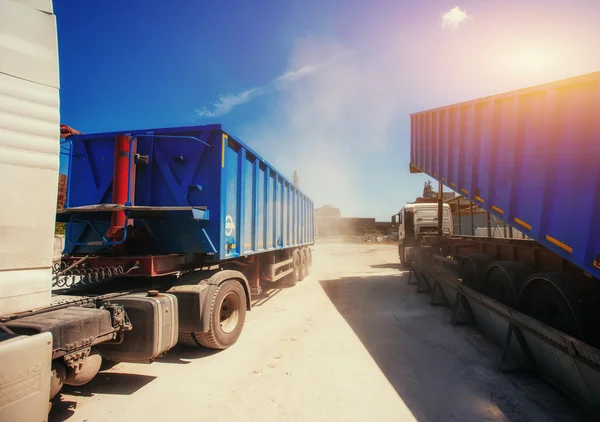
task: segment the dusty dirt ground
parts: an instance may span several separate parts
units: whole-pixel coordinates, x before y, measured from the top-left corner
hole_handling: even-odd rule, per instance
[[[398,269],[395,245],[319,243],[315,247],[313,268],[310,276],[293,288],[269,291],[267,296],[257,299],[238,344],[222,352],[178,347],[151,365],[119,364],[101,373],[90,383],[82,387],[66,387],[51,414],[51,421],[402,421],[586,421],[591,419],[576,406],[542,381],[525,374],[504,374],[499,369],[501,350],[472,328],[451,326],[449,309],[429,306],[429,296],[418,294],[406,282],[409,274]]]

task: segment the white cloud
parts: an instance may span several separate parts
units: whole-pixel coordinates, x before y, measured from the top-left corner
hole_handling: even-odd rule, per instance
[[[277,78],[276,82],[282,83],[294,81],[311,74],[318,70],[321,66],[313,65],[307,65],[294,71],[290,71],[285,73]]]
[[[195,111],[196,114],[201,117],[217,117],[225,115],[232,111],[235,107],[248,102],[258,97],[266,94],[274,90],[283,88],[288,84],[299,81],[301,79],[311,75],[329,65],[340,57],[334,56],[329,59],[323,61],[319,64],[307,64],[286,72],[267,84],[244,91],[238,94],[229,94],[220,96],[219,100],[212,105],[212,110],[206,107]]]
[[[441,19],[442,21],[442,27],[446,29],[454,30],[458,28],[462,24],[468,20],[473,18],[466,11],[462,10],[459,6],[456,6],[451,9],[442,15]]]
[[[213,105],[214,110],[210,110],[206,108],[200,110],[196,110],[196,114],[201,117],[218,117],[229,113],[236,106],[246,103],[256,97],[264,94],[264,88],[259,87],[257,88],[253,88],[236,95],[229,94],[220,96],[219,101],[214,104]]]

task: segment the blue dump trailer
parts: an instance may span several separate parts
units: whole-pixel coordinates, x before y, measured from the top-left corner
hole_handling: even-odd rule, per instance
[[[516,363],[532,368],[598,415],[600,411],[600,292],[600,163],[600,71],[543,85],[411,114],[410,151],[410,172],[425,173],[439,182],[438,210],[450,205],[459,217],[461,207],[482,210],[488,214],[488,236],[465,236],[440,230],[426,233],[408,245],[399,244],[399,255],[405,256],[403,248],[411,248],[411,282],[418,284],[418,289],[432,292],[432,303],[445,303],[453,308],[455,322],[464,316],[504,346],[503,364],[510,366]],[[443,187],[455,190],[467,205],[454,199],[442,204]],[[492,237],[491,219],[506,223],[505,235]],[[406,216],[395,215],[393,221],[406,221]],[[511,235],[516,232],[524,234],[518,240]]]
[[[51,332],[53,336],[53,375],[51,398],[57,394],[63,384],[80,385],[87,383],[97,374],[103,358],[118,362],[151,362],[177,344],[223,349],[233,346],[241,334],[252,297],[260,297],[264,289],[294,285],[308,275],[311,267],[314,225],[313,202],[247,145],[224,131],[219,125],[71,135],[63,141],[63,149],[69,156],[66,203],[57,213],[57,221],[66,227],[65,244],[61,260],[55,264],[52,279],[53,297],[51,306],[26,313],[2,317],[3,326],[15,333]]]
[[[65,210],[61,211],[64,221],[68,222],[65,255],[116,253],[104,248],[121,244],[133,254],[160,255],[193,255],[201,261],[223,261],[273,251],[302,247],[313,243],[313,204],[302,192],[247,146],[226,133],[218,125],[210,126],[134,131],[73,136],[70,140],[72,145]],[[125,160],[114,160],[115,142],[121,147]],[[122,213],[123,220],[115,227],[114,217],[118,213]],[[115,177],[124,189],[115,193]],[[106,233],[121,230],[117,236],[107,237]],[[115,162],[124,166],[115,172]],[[123,195],[115,201],[114,194]],[[130,220],[132,224],[123,224],[124,220]]]

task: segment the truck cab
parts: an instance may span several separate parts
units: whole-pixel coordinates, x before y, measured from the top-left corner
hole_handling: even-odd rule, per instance
[[[398,235],[399,241],[398,248],[399,258],[401,263],[408,266],[412,263],[414,248],[421,244],[421,239],[426,236],[438,234],[438,203],[411,203],[402,207],[398,213],[392,216],[392,225],[398,228]],[[450,206],[447,204],[443,204],[443,212],[442,231],[444,235],[449,236],[453,234],[453,226]]]

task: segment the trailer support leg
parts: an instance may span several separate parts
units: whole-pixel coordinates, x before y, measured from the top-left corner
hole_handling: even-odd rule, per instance
[[[257,295],[261,295],[262,291],[260,284],[260,272],[259,270],[260,260],[256,259],[254,264],[252,266],[251,276],[249,282],[251,290],[251,296]]]
[[[440,181],[439,183],[438,192],[438,206],[437,215],[438,219],[437,223],[438,235],[442,236],[443,232],[443,185]]]
[[[427,278],[425,274],[420,274],[419,276],[416,272],[415,275],[416,280],[417,278],[417,293],[428,293],[432,291],[431,287]]]
[[[460,325],[467,324],[476,325],[476,321],[474,315],[470,306],[464,294],[460,290],[456,294],[455,301],[453,307],[452,325]],[[459,313],[461,305],[466,315],[466,321],[459,321]]]
[[[418,278],[417,277],[415,272],[413,268],[411,268],[409,273],[409,277],[407,283],[409,285],[413,285],[418,284]],[[417,281],[413,282],[411,281],[413,277],[413,274],[416,281],[417,279]]]
[[[470,218],[471,232],[471,236],[475,236],[474,221],[474,210],[473,203],[474,202],[470,201]]]
[[[448,301],[445,293],[439,282],[440,281],[434,280],[431,299],[431,306],[441,306],[439,305],[449,306],[449,302]],[[436,301],[436,291],[439,291],[439,296],[441,299],[441,301]]]
[[[517,369],[534,370],[535,368],[535,362],[533,356],[519,327],[511,322],[509,324],[505,341],[501,367],[502,371],[513,371]],[[523,353],[526,360],[525,366],[519,366],[515,360],[510,358],[510,349],[513,333],[516,338]]]

